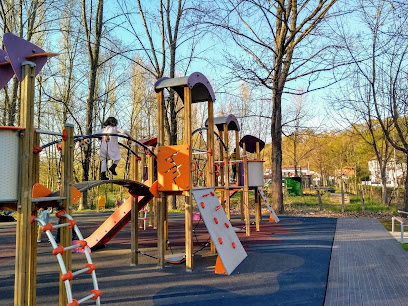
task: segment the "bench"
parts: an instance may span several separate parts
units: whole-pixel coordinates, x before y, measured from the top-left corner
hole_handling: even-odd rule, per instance
[[[408,226],[408,219],[406,218],[401,217],[397,217],[393,216],[392,219],[392,233],[394,233],[395,225],[395,221],[397,221],[400,223],[401,227],[401,242],[404,243],[404,227],[407,226]],[[408,215],[408,212],[403,211],[399,211],[397,212],[403,214]]]

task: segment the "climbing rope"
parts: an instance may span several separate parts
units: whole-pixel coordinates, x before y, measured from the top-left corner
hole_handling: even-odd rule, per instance
[[[92,262],[89,250],[89,248],[80,231],[75,220],[68,214],[62,210],[55,215],[61,220],[64,216],[67,220],[67,222],[54,225],[50,223],[46,223],[40,218],[31,215],[31,223],[36,221],[38,226],[42,226],[42,231],[45,232],[50,242],[53,249],[52,254],[56,256],[58,262],[62,273],[61,280],[64,282],[66,290],[68,302],[67,306],[76,306],[86,301],[92,299],[96,301],[96,305],[100,306],[100,297],[101,293],[99,289],[95,271],[95,266]],[[73,277],[83,273],[91,274],[93,286],[93,289],[88,296],[86,296],[79,300],[73,299],[70,281],[73,281]],[[76,248],[82,250],[83,250],[88,264],[86,264],[84,268],[73,272],[71,271],[67,271],[65,263],[62,256],[66,251],[71,251]],[[52,232],[55,229],[61,228],[63,227],[67,227],[74,230],[79,239],[77,244],[68,246],[57,245]]]

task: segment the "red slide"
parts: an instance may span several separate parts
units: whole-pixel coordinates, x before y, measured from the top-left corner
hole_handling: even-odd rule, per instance
[[[85,239],[89,247],[92,248],[96,246],[101,246],[105,244],[113,238],[131,219],[131,209],[132,195],[92,234]],[[138,197],[138,211],[144,208],[153,197],[153,194]]]
[[[231,197],[240,190],[236,189],[229,189],[230,197]],[[222,200],[220,196],[218,199],[220,203],[222,203],[221,200]],[[232,184],[234,185],[230,185],[233,186],[239,186],[236,184]],[[225,203],[225,200],[224,201]]]

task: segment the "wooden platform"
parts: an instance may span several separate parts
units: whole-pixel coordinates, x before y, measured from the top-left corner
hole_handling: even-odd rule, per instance
[[[401,246],[376,219],[346,219],[338,218],[337,226],[333,246],[325,301],[325,305],[408,305],[408,253]]]

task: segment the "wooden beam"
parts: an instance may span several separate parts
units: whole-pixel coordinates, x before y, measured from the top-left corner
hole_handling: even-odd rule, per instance
[[[31,240],[30,244],[31,246],[30,251],[33,253],[29,255],[30,260],[29,277],[30,275],[29,287],[30,285],[29,292],[29,305],[36,305],[36,290],[37,268],[37,236],[38,226],[36,221],[31,224]],[[32,171],[33,183],[39,182],[39,177],[40,157],[38,152],[37,154],[33,154],[33,167]],[[33,138],[33,146],[40,146],[40,136],[38,133],[34,133]],[[38,213],[34,205],[31,206],[32,210],[31,215],[38,217]]]
[[[250,236],[250,223],[249,202],[249,192],[248,171],[248,161],[245,142],[244,144],[243,142],[243,152],[244,156],[243,160],[244,172],[244,206],[245,216],[246,232],[246,236]]]
[[[207,163],[206,167],[207,173],[207,186],[210,187],[215,187],[215,183],[214,162],[214,120],[213,101],[208,101],[208,119],[207,140],[207,150],[211,152],[211,154],[209,154]]]
[[[15,276],[14,305],[29,305],[29,301],[33,299],[30,289],[35,296],[35,284],[29,282],[36,279],[30,278],[33,267],[29,265],[33,263],[33,259],[35,247],[31,235],[36,235],[32,231],[31,221],[32,205],[31,191],[33,183],[33,174],[32,170],[33,162],[33,131],[35,84],[35,64],[31,62],[24,62],[22,68],[21,96],[20,119],[20,126],[24,128],[23,134],[20,140],[19,167],[19,186],[17,212],[16,239]]]
[[[146,183],[144,173],[145,175],[145,167],[147,164],[146,158],[146,154],[142,154],[141,160],[141,164],[140,168],[141,174],[140,173],[141,178],[140,182]],[[137,212],[137,216],[138,216],[136,223],[139,228],[141,228],[144,226],[142,225],[143,219],[143,211],[139,212]],[[148,173],[147,173],[148,175],[150,174]]]
[[[225,190],[225,204],[223,207],[226,213],[228,219],[230,220],[231,216],[230,215],[230,193],[229,189],[230,181],[229,175],[230,176],[229,168],[230,168],[229,148],[228,143],[229,145],[228,128],[227,124],[223,124],[223,139],[225,146],[226,144],[227,149],[224,154],[224,158],[225,168],[224,172]]]
[[[154,173],[155,175],[154,166],[154,156],[150,154],[148,156],[148,185],[151,186],[153,185],[154,181]],[[153,224],[153,201],[152,201],[148,204],[149,208],[149,226],[152,226]]]
[[[138,265],[138,226],[138,199],[132,196],[131,211],[131,265]],[[139,162],[136,156],[132,155],[131,160],[131,179],[137,182],[138,178],[138,174]]]
[[[207,133],[207,150],[211,152],[211,153],[208,157],[206,168],[207,172],[207,187],[215,187],[217,178],[216,177],[214,171],[214,118],[213,101],[208,101],[208,114],[207,118],[208,122],[207,121],[208,126]],[[216,253],[215,245],[211,239],[211,253],[214,254]],[[224,206],[224,200],[221,201],[222,206]],[[221,199],[223,199],[223,192],[221,195]]]
[[[224,161],[224,164],[220,166],[220,175],[221,179],[220,186],[224,187],[225,185],[225,170],[227,166],[227,163],[225,159],[224,158],[224,148],[221,142],[219,144],[219,154],[220,152],[219,161]],[[221,203],[222,207],[225,207],[225,189],[221,189],[220,194]],[[223,142],[223,136],[222,131],[219,131],[220,137]],[[227,215],[227,216],[230,221],[230,216]],[[217,179],[216,183],[218,181]],[[218,186],[218,184],[215,185]]]
[[[189,87],[185,87],[184,90],[184,139],[185,139],[184,143],[190,148],[189,153],[189,190],[184,192],[185,198],[185,242],[186,264],[186,271],[191,272],[193,268],[193,247],[192,206],[192,194],[191,194],[193,181],[192,180],[191,163],[192,159],[191,140],[192,136],[191,125],[191,117],[192,95],[191,91]]]
[[[255,215],[256,231],[260,231],[260,221],[262,217],[261,208],[261,201],[259,193],[257,188],[254,189],[255,199]],[[261,160],[260,155],[260,149],[259,142],[256,142],[256,150],[257,160]]]
[[[159,192],[159,197],[157,203],[157,232],[158,254],[158,269],[164,268],[165,264],[164,260],[165,256],[165,232],[164,228],[165,216],[165,208],[167,205],[166,196],[164,192]],[[158,118],[157,122],[158,126],[157,147],[163,146],[165,141],[164,128],[164,124],[165,120],[164,116],[165,112],[164,99],[164,95],[163,90],[157,93],[158,113]]]
[[[235,140],[236,144],[237,152],[236,151],[237,160],[240,160],[241,159],[240,155],[239,142],[239,131],[236,130],[235,133]],[[241,220],[244,220],[244,209],[243,205],[244,201],[244,193],[242,192],[240,192],[240,210]],[[241,173],[240,164],[237,164],[237,182],[239,186],[243,186],[244,182],[241,179]]]
[[[72,189],[73,167],[74,139],[73,137],[74,133],[74,125],[66,123],[64,127],[67,136],[65,140],[62,140],[62,145],[61,174],[61,196],[65,198],[62,202],[61,209],[66,211],[70,215],[72,216],[73,206],[73,193]],[[60,244],[65,247],[72,245],[72,230],[67,227],[62,227],[60,230]],[[65,284],[60,278],[59,285],[60,285],[59,296],[59,302],[60,306],[64,306],[67,305],[68,301]],[[72,252],[65,252],[62,256],[66,267],[67,271],[72,271]],[[64,218],[61,218],[61,223],[66,223],[68,219]],[[62,275],[60,271],[60,276]]]

